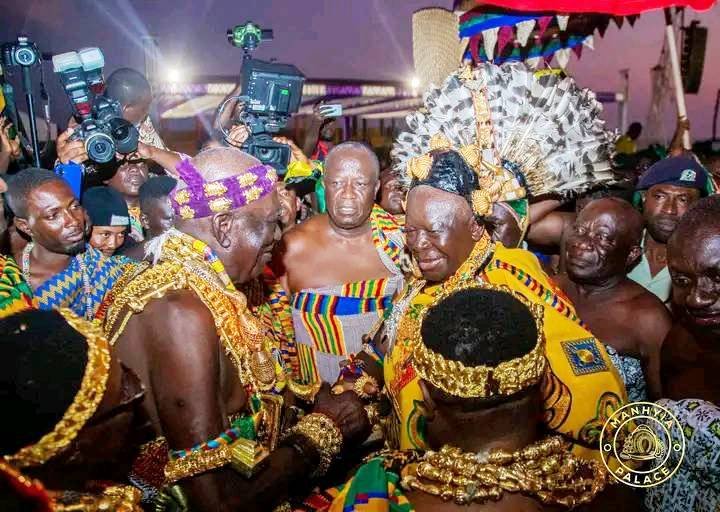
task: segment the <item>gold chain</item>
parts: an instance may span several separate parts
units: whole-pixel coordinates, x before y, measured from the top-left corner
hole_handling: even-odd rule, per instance
[[[459,505],[500,499],[504,492],[521,493],[534,496],[544,504],[559,505],[571,508],[592,501],[597,494],[604,489],[607,481],[607,474],[598,462],[578,458],[571,453],[561,437],[557,436],[535,443],[515,452],[495,451],[486,456],[475,453],[464,452],[458,448],[446,445],[438,452],[427,451],[419,462],[408,464],[403,470],[402,486],[407,489],[415,490],[439,497],[444,501],[452,500]]]
[[[55,512],[101,512],[105,511],[122,512],[142,512],[141,502],[142,494],[140,490],[131,486],[120,485],[107,487],[100,495],[81,494],[73,492],[61,493],[54,493],[52,510]]]
[[[252,385],[255,390],[264,391],[272,389],[276,383],[274,363],[271,356],[264,350],[265,334],[262,326],[249,310],[245,296],[225,284],[220,276],[193,247],[193,239],[185,235],[168,238],[163,247],[161,261],[138,274],[130,281],[122,282],[122,288],[114,287],[113,303],[108,310],[104,326],[112,345],[120,337],[132,315],[142,312],[151,300],[161,298],[172,290],[191,289],[212,314],[217,331],[224,349],[237,368],[242,384]]]

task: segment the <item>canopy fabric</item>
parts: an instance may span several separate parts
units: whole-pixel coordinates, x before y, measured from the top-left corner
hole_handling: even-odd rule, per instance
[[[716,0],[588,0],[579,1],[574,0],[484,0],[478,3],[495,5],[519,11],[536,12],[577,13],[581,12],[592,13],[602,13],[623,16],[642,13],[647,11],[672,7],[690,7],[698,11],[709,10],[714,4]]]

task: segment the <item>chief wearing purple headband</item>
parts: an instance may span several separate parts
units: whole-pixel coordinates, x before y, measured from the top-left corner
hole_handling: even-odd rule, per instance
[[[276,190],[276,171],[235,148],[212,148],[178,164],[179,184],[169,195],[176,217],[175,227],[146,243],[146,262],[134,275],[117,284],[103,326],[119,357],[141,377],[147,389],[146,408],[160,440],[148,446],[135,465],[131,479],[152,495],[162,494],[163,487],[178,483],[192,510],[271,510],[294,488],[289,482],[308,482],[307,475],[327,466],[346,439],[352,441],[368,427],[366,414],[357,396],[331,396],[326,390],[318,396],[316,412],[305,416],[284,440],[280,440],[283,399],[281,393],[287,385],[311,402],[315,393],[285,381],[279,348],[247,306],[247,298],[234,287],[260,275],[280,234],[278,222],[280,206]]]

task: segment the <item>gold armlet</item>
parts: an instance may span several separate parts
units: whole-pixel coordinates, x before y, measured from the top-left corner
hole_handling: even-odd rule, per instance
[[[164,470],[166,481],[166,485],[228,465],[232,462],[232,445],[225,445],[212,450],[194,451],[190,452],[184,457],[168,461]]]
[[[255,441],[241,438],[229,445],[225,445],[212,450],[202,450],[189,452],[186,456],[169,461],[165,467],[166,485],[229,465],[236,471],[246,478],[251,479],[266,466],[269,453],[264,447]]]
[[[335,423],[327,415],[316,413],[312,413],[302,418],[295,427],[288,432],[288,435],[294,434],[301,436],[307,440],[318,453],[320,457],[320,461],[316,470],[312,476],[321,476],[325,474],[329,468],[334,458],[340,453],[343,443],[342,433]]]
[[[301,384],[290,378],[287,381],[287,385],[294,395],[306,402],[313,403],[318,392],[321,386],[321,382],[318,381],[311,384]]]

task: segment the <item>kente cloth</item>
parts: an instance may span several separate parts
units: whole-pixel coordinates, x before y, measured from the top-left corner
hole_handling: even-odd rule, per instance
[[[298,359],[292,315],[292,309],[288,295],[270,267],[266,265],[260,276],[244,286],[241,290],[246,296],[254,314],[260,319],[267,330],[272,333],[272,337],[280,351],[284,366],[292,375],[299,375],[300,369]]]
[[[644,401],[648,401],[647,388],[642,366],[641,360],[630,356],[619,354],[614,348],[609,345],[605,345],[607,351],[609,356],[622,379],[625,385],[629,402]]]
[[[677,401],[663,399],[657,403],[669,410],[680,422],[685,439],[686,447],[682,462],[677,472],[665,483],[646,489],[645,506],[649,512],[717,512],[720,508],[720,407],[710,402],[694,399],[685,399]],[[679,455],[675,450],[670,450],[668,463],[672,468],[677,464]]]
[[[299,368],[296,378],[301,382],[307,383],[319,381],[336,382],[339,370],[339,364],[351,354],[359,352],[362,347],[362,337],[369,332],[392,302],[392,297],[403,287],[404,281],[402,268],[405,243],[401,228],[394,216],[375,204],[371,213],[370,220],[374,245],[382,263],[392,276],[358,282],[302,290],[292,296],[292,317]]]
[[[544,306],[544,330],[549,369],[542,382],[544,406],[544,422],[548,428],[574,441],[573,452],[580,457],[600,459],[598,447],[600,433],[606,419],[627,401],[625,388],[604,347],[589,331],[576,315],[573,305],[543,271],[536,257],[524,249],[508,249],[497,243],[484,268],[479,269],[476,278],[478,282],[506,286],[533,302]],[[411,358],[413,345],[410,339],[395,339],[396,335],[391,329],[386,331],[392,345],[384,364],[386,390],[391,399],[395,415],[387,435],[392,448],[407,449],[425,449],[424,422],[421,405],[423,399]],[[441,289],[439,285],[412,288],[412,282],[403,296],[398,297],[390,321],[404,314],[416,316],[433,301],[433,297]]]
[[[20,269],[12,258],[0,255],[0,318],[4,318],[13,314],[33,308],[32,296],[32,292],[29,286],[25,281]]]
[[[360,352],[362,348],[362,337],[368,333],[392,302],[392,296],[403,287],[402,275],[313,289],[305,289],[293,295],[292,314],[299,365],[298,381],[306,383],[321,381],[334,382],[337,378],[341,362],[351,354]]]
[[[140,207],[130,207],[128,204],[128,210],[130,222],[129,235],[131,238],[137,242],[141,242],[144,241],[144,237],[142,224],[141,217],[142,213]]]
[[[415,510],[405,495],[400,483],[400,471],[393,468],[386,468],[383,458],[374,458],[360,467],[352,478],[344,484],[335,488],[329,489],[322,493],[316,493],[308,497],[298,510],[313,512],[411,512]]]
[[[90,300],[93,318],[97,315],[106,294],[123,274],[133,268],[134,261],[123,256],[106,257],[98,250],[87,244],[85,252],[72,258],[69,265],[65,269],[46,281],[33,292],[33,305],[42,310],[50,310],[63,307],[69,307],[74,313],[83,318],[87,318],[86,311],[87,300],[84,289],[84,282],[81,268],[80,259],[84,262],[88,274],[90,286]]]

